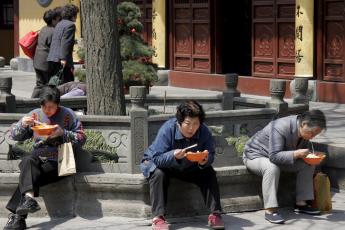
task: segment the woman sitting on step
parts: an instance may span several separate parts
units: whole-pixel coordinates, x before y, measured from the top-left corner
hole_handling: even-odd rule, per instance
[[[211,212],[208,218],[209,226],[213,229],[224,229],[224,223],[221,217],[222,210],[221,207],[219,189],[216,173],[212,166],[214,160],[215,146],[211,133],[206,125],[203,123],[205,116],[202,106],[193,100],[182,103],[177,107],[176,118],[171,118],[162,125],[153,143],[145,150],[141,165],[141,169],[143,174],[148,180],[150,188],[150,195],[153,215],[152,226],[152,230],[168,230],[169,226],[166,222],[165,218],[167,201],[167,192],[170,178],[176,178],[183,181],[195,184],[199,187],[202,193],[205,203]],[[187,149],[194,152],[208,150],[208,156],[204,157],[198,162],[193,162],[186,158]]]
[[[313,110],[305,112],[301,115],[284,117],[270,122],[265,128],[258,132],[246,143],[243,156],[243,160],[248,170],[262,177],[262,190],[265,210],[265,219],[272,223],[281,224],[286,221],[277,211],[278,204],[277,197],[277,193],[280,175],[280,171],[288,171],[297,173],[296,186],[296,202],[294,210],[297,213],[304,213],[312,215],[319,215],[320,211],[311,207],[306,201],[314,199],[313,186],[313,177],[315,166],[308,165],[302,160],[311,152],[308,148],[309,140],[313,138],[326,128],[326,119],[324,113],[319,110]]]
[[[63,143],[71,142],[73,146],[80,146],[85,143],[86,137],[81,123],[72,110],[68,108],[59,105],[60,101],[60,93],[58,89],[54,87],[46,86],[41,89],[40,100],[41,108],[32,111],[21,119],[18,123],[14,124],[11,129],[11,135],[14,140],[21,141],[32,138],[35,141],[32,155],[23,158],[19,165],[20,172],[19,181],[19,185],[8,203],[6,207],[11,213],[4,230],[19,230],[26,229],[26,218],[29,213],[33,213],[41,209],[34,197],[39,196],[39,188],[44,185],[58,181],[62,177],[58,177],[58,165],[57,161],[58,153],[57,146]],[[48,137],[39,136],[33,132],[31,128],[36,123],[45,123],[49,125],[55,125],[54,131]]]

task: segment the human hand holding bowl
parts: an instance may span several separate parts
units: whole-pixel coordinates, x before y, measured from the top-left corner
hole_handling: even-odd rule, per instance
[[[298,149],[294,151],[294,159],[302,159],[307,156],[310,152],[309,153],[309,149]]]
[[[47,137],[49,138],[54,138],[60,136],[62,136],[64,134],[64,130],[58,125],[57,124],[53,126],[55,126],[55,128],[52,133]]]

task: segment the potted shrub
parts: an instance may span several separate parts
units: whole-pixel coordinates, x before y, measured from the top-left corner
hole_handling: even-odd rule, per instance
[[[148,87],[158,80],[157,71],[157,65],[151,62],[151,58],[155,53],[154,49],[145,43],[141,35],[143,27],[142,23],[139,20],[141,16],[140,8],[135,4],[131,2],[122,2],[117,6],[118,18],[118,28],[120,40],[120,48],[123,71],[123,76],[125,91],[132,85],[144,85]]]

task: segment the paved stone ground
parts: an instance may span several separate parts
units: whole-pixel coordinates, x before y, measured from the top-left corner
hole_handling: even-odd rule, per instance
[[[324,214],[320,216],[312,216],[301,214],[297,214],[293,213],[291,208],[286,208],[282,209],[282,214],[288,221],[283,225],[274,225],[263,219],[264,211],[237,213],[231,213],[223,216],[227,230],[267,230],[271,229],[278,230],[307,230],[311,229],[316,230],[341,230],[345,229],[345,193],[335,193],[333,196],[333,211],[328,214]],[[142,230],[147,230],[151,229],[150,224],[150,220],[137,218],[111,217],[107,217],[96,219],[87,219],[79,217],[69,219],[53,219],[51,220],[47,218],[28,218],[27,222],[29,229],[37,230],[42,229],[61,229],[85,230],[89,229],[120,230],[127,230],[131,229]],[[189,218],[169,219],[170,227],[171,230],[198,230],[209,229],[206,225],[207,220],[207,216],[199,216],[197,217]],[[2,217],[0,220],[0,229],[5,225],[6,219]]]

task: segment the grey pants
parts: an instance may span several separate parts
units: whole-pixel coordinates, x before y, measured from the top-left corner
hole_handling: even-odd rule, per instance
[[[277,194],[279,182],[280,175],[280,171],[296,172],[297,176],[296,181],[296,201],[314,200],[313,185],[313,175],[315,167],[307,164],[302,160],[298,160],[292,165],[277,165],[271,162],[268,158],[264,157],[260,157],[252,160],[248,159],[244,159],[244,163],[248,169],[250,171],[259,176],[263,176],[262,183],[262,189],[265,209],[278,207]]]

